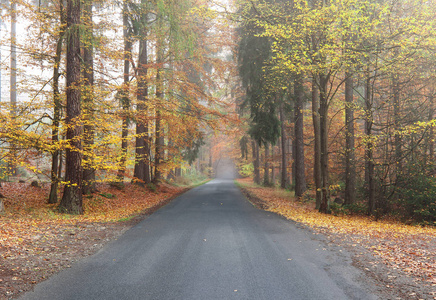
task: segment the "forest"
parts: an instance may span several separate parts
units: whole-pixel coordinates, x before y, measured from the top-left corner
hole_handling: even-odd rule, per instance
[[[241,177],[252,177],[256,184],[294,190],[294,196],[304,202],[314,202],[316,209],[323,213],[367,214],[375,217],[392,216],[405,222],[434,225],[436,221],[436,197],[434,133],[434,112],[436,56],[436,4],[432,1],[410,0],[295,0],[238,0],[232,1],[185,0],[93,1],[10,0],[2,2],[1,20],[0,183],[32,178],[51,185],[46,202],[56,205],[58,211],[73,214],[83,214],[83,196],[97,192],[96,184],[107,183],[121,186],[129,182],[150,188],[162,182],[173,182],[187,174],[201,174],[212,178],[218,166],[224,159],[233,159]]]
[[[241,108],[248,118],[247,133],[241,141],[245,157],[250,160],[248,148],[251,139],[254,181],[266,185],[276,184],[277,175],[282,188],[291,188],[302,201],[313,199],[320,212],[368,214],[378,218],[388,215],[399,218],[405,222],[432,224],[436,221],[436,191],[434,175],[435,9],[435,1],[289,1],[272,1],[247,1],[240,4],[238,12],[241,22],[238,28],[238,67],[245,96],[240,100]]]
[[[187,172],[210,174],[214,148],[213,133],[222,129],[228,122],[236,120],[235,115],[227,106],[231,103],[224,84],[231,73],[232,64],[228,21],[204,1],[126,1],[122,2],[62,1],[14,1],[2,6],[2,22],[7,31],[2,33],[2,73],[8,76],[6,93],[2,91],[0,141],[1,181],[12,181],[32,177],[38,182],[51,181],[49,203],[59,203],[58,210],[74,214],[83,214],[82,196],[97,192],[96,184],[103,182],[122,185],[126,182],[133,182],[143,186],[153,186],[163,180],[173,180]],[[199,156],[203,161],[194,165]]]

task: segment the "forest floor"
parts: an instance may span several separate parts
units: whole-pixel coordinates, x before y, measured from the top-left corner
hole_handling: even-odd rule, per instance
[[[384,295],[383,299],[436,299],[436,228],[406,225],[394,220],[381,220],[375,221],[368,216],[345,215],[338,216],[322,214],[316,211],[313,202],[306,202],[296,201],[290,192],[275,188],[268,188],[255,185],[251,179],[241,179],[237,182],[243,192],[252,203],[262,209],[276,213],[305,226],[317,233],[325,235],[330,243],[341,245],[352,253],[354,265],[362,270],[370,277],[377,282],[377,289]]]
[[[86,256],[91,255],[140,221],[146,215],[151,213],[167,203],[188,189],[166,184],[162,184],[153,189],[142,188],[135,185],[127,184],[121,189],[105,184],[97,185],[98,192],[90,196],[84,196],[84,213],[81,217],[56,213],[56,205],[48,205],[49,183],[39,188],[23,183],[2,183],[1,193],[6,197],[3,201],[7,211],[0,215],[0,299],[12,299],[29,290],[36,284],[46,279],[53,274],[71,266],[75,262]]]

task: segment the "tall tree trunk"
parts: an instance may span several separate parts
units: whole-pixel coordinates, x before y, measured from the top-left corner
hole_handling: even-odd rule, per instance
[[[63,152],[61,149],[59,152],[59,161],[58,174],[58,178],[61,182],[62,180],[63,164]],[[62,139],[65,140],[65,136],[62,136]]]
[[[307,188],[306,183],[305,171],[304,142],[304,126],[303,113],[304,93],[302,81],[301,77],[297,78],[295,81],[294,91],[295,95],[294,118],[295,125],[294,128],[294,136],[295,134],[294,144],[295,144],[294,148],[295,182],[295,197],[302,197]]]
[[[429,133],[428,145],[429,149],[429,161],[431,168],[432,172],[435,164],[434,161],[435,156],[434,137],[434,126],[430,126]],[[433,120],[434,118],[434,93],[432,90],[432,94],[429,98],[429,109],[428,120],[429,122]]]
[[[264,163],[264,183],[262,183],[266,186],[269,186],[270,184],[269,167],[269,145],[265,143]]]
[[[368,214],[373,214],[375,210],[375,198],[374,175],[373,147],[372,138],[373,115],[372,108],[372,98],[371,79],[369,76],[369,72],[367,72],[367,77],[365,87],[365,112],[366,116],[365,121],[365,133],[367,141],[366,145],[365,154],[365,184],[367,192],[368,202]]]
[[[147,39],[146,34],[144,31],[139,44],[139,57],[138,61],[137,84],[137,114],[136,137],[136,159],[134,172],[134,176],[137,178],[139,183],[146,184],[150,182],[150,172],[149,157],[150,151],[148,127],[148,108],[146,103],[148,95],[148,89],[147,76],[148,70],[147,65],[148,61],[147,44]],[[148,18],[146,12],[143,12],[142,20],[145,25]]]
[[[256,184],[260,184],[260,172],[259,168],[260,168],[259,149],[257,142],[253,140],[252,143],[253,162],[254,170],[254,181]]]
[[[11,0],[10,4],[11,20],[11,32],[10,51],[11,49],[10,58],[10,104],[11,116],[15,117],[17,114],[17,33],[16,29],[17,19],[17,5],[16,0]],[[15,142],[11,140],[10,145],[10,158],[8,164],[8,168],[11,175],[15,175],[17,171],[16,161],[17,149]]]
[[[164,137],[163,132],[163,128],[161,125],[162,119],[160,110],[156,110],[156,120],[155,129],[156,133],[155,138],[155,171],[154,182],[158,183],[159,182],[160,182],[162,178],[161,165],[163,158],[163,141]]]
[[[60,29],[57,43],[56,50],[53,73],[53,113],[52,136],[52,143],[56,148],[52,154],[51,181],[51,185],[48,203],[52,204],[57,203],[58,199],[57,195],[59,182],[58,172],[59,168],[59,158],[60,150],[57,149],[57,144],[59,140],[59,129],[60,117],[61,105],[59,89],[60,65],[62,52],[62,48],[65,31],[65,20],[63,4],[63,0],[59,0],[60,22]]]
[[[210,178],[212,178],[213,174],[213,159],[212,148],[212,144],[209,149],[209,161],[208,165],[209,169],[208,176]]]
[[[356,178],[355,155],[355,137],[354,128],[353,87],[353,78],[351,74],[347,73],[345,83],[345,106],[346,104],[345,113],[345,140],[346,144],[345,151],[345,195],[344,204],[350,205],[355,203],[356,196],[355,189]]]
[[[162,40],[159,40],[157,47],[157,63],[156,86],[156,101],[157,99],[156,108],[155,133],[155,165],[154,182],[159,182],[162,176],[161,167],[161,163],[163,156],[163,147],[164,141],[163,128],[161,125],[162,120],[161,111],[161,106],[163,102],[164,95],[163,86],[163,80],[162,76],[163,70],[163,49],[164,45]],[[162,17],[160,15],[159,19],[160,21]]]
[[[3,6],[1,4],[0,7],[0,36],[2,36],[2,31],[3,23],[2,19],[3,13],[2,15],[3,10]],[[2,76],[1,67],[0,69],[0,107],[1,109],[2,97]],[[1,46],[0,48],[0,61],[3,61],[2,56]]]
[[[17,5],[16,0],[11,0],[10,4],[11,14],[11,42],[10,47],[11,45],[10,64],[10,93],[11,111],[12,115],[16,115],[17,91],[17,33],[16,29],[17,17]]]
[[[322,197],[322,189],[321,166],[321,141],[320,126],[319,103],[319,92],[314,78],[312,81],[312,116],[314,131],[314,178],[316,193],[316,208],[319,209],[321,205]]]
[[[285,189],[287,186],[287,178],[288,180],[287,167],[288,163],[286,151],[286,139],[285,122],[285,118],[284,107],[283,102],[280,106],[279,115],[280,113],[281,129],[281,188]]]
[[[291,113],[289,117],[289,119],[290,123],[294,125],[293,130],[289,136],[287,138],[287,149],[288,157],[290,158],[291,162],[290,173],[288,169],[288,179],[287,186],[291,187],[292,186],[293,186],[295,191],[295,156],[296,150],[295,145],[295,102],[294,98],[295,94],[291,95],[290,93],[288,102],[290,107]]]
[[[69,36],[67,44],[67,65],[66,69],[67,89],[66,95],[67,97],[66,110],[67,138],[69,145],[66,151],[66,164],[65,179],[66,183],[62,199],[59,206],[59,210],[66,213],[79,214],[83,214],[82,201],[82,157],[81,153],[82,149],[81,141],[82,129],[80,117],[81,113],[80,78],[80,16],[81,12],[80,5],[80,1],[67,0],[67,29],[69,32]]]
[[[400,131],[401,116],[400,115],[400,89],[398,75],[394,74],[392,77],[393,106],[394,116],[393,115],[394,120],[394,137],[395,159],[395,185],[398,185],[402,174],[402,141]]]
[[[328,102],[327,93],[328,77],[324,75],[319,75],[320,89],[320,104],[319,108],[320,124],[321,158],[321,166],[322,192],[322,197],[320,206],[319,211],[323,213],[329,213],[329,189],[328,156]]]
[[[85,194],[90,194],[96,192],[95,173],[94,161],[93,157],[94,137],[94,83],[93,56],[93,33],[92,6],[93,8],[92,0],[84,0],[83,21],[86,29],[85,31],[84,38],[85,42],[83,48],[83,95],[84,127],[83,150],[84,154],[83,159],[83,187],[82,192]]]
[[[118,181],[123,181],[124,179],[126,168],[126,163],[128,147],[129,121],[130,100],[129,96],[130,90],[130,64],[132,60],[132,46],[131,35],[128,27],[129,25],[129,19],[128,0],[123,0],[123,30],[124,52],[123,59],[124,59],[122,95],[121,96],[122,114],[121,151],[121,155],[120,164],[117,177],[118,177]]]
[[[271,185],[274,186],[275,186],[276,182],[275,167],[275,163],[274,159],[275,155],[275,145],[272,145],[271,150],[271,181]]]

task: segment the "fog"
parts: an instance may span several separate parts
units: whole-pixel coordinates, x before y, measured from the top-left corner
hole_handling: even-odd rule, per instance
[[[236,167],[234,163],[231,159],[228,158],[224,158],[219,160],[216,166],[216,169],[215,178],[224,179],[235,179],[237,175]]]

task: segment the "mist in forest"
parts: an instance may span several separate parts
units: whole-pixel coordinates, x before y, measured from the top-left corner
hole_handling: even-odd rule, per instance
[[[223,158],[218,161],[217,162],[215,174],[215,178],[224,179],[235,179],[237,173],[235,163],[229,158]]]

